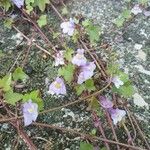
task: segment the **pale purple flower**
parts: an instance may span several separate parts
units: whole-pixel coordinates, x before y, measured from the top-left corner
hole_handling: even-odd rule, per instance
[[[150,11],[144,10],[143,13],[146,17],[149,17],[150,15]]]
[[[85,72],[83,71],[89,71],[93,72],[95,70],[96,66],[94,62],[88,62],[83,66],[81,67],[81,71]]]
[[[142,10],[139,5],[135,5],[131,10],[131,12],[135,15],[140,14],[138,13],[142,13]]]
[[[68,34],[70,36],[72,36],[74,32],[75,28],[74,20],[71,18],[69,19],[71,20],[61,23],[60,27],[63,29],[63,33]]]
[[[81,70],[79,74],[77,83],[80,84],[81,84],[85,81],[89,79],[94,75],[94,71],[96,67],[97,66],[93,63],[95,62],[90,62],[86,63],[83,67],[82,65]]]
[[[55,80],[56,81],[54,81],[50,84],[48,93],[52,95],[56,94],[57,95],[62,94],[62,95],[66,94],[66,88],[64,82],[62,78],[57,77]]]
[[[59,51],[56,55],[55,60],[55,66],[64,65],[64,60],[63,51]]]
[[[93,72],[87,71],[89,72],[80,72],[80,73],[78,77],[77,83],[80,84],[81,84],[85,81],[89,79],[93,76]]]
[[[32,103],[32,102],[30,99],[29,101],[24,103],[23,106],[23,110],[24,124],[26,126],[30,125],[34,120],[35,122],[38,116],[38,105],[36,103]]]
[[[82,66],[86,64],[87,60],[84,55],[84,49],[77,49],[77,53],[72,59],[72,63],[78,66]]]
[[[24,4],[24,0],[12,0],[13,3],[19,8],[21,8]]]
[[[116,88],[120,88],[120,85],[121,87],[124,83],[123,80],[122,82],[118,76],[115,77],[113,77],[112,81],[116,87]]]
[[[113,107],[113,103],[109,100],[107,100],[109,99],[104,96],[99,96],[100,103],[102,107],[107,109],[108,108],[112,108]]]
[[[126,113],[125,111],[117,108],[116,109],[110,108],[109,111],[110,114],[114,124],[115,125],[119,122],[125,117]]]

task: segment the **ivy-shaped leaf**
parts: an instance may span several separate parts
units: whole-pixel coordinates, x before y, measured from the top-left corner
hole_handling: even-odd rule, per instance
[[[121,16],[126,19],[132,18],[131,17],[131,10],[126,9],[122,12]]]
[[[115,23],[117,27],[122,27],[125,21],[125,18],[124,18],[120,16],[116,19],[115,18],[114,25]]]
[[[112,64],[108,66],[107,72],[108,74],[113,76],[114,77],[118,77],[120,81],[121,80],[123,83],[123,85],[118,88],[117,89],[114,85],[112,89],[112,90],[120,95],[126,98],[129,97],[131,97],[134,93],[134,89],[131,82],[130,82],[128,74],[125,73],[119,69],[119,65],[117,64]]]
[[[99,39],[101,32],[100,27],[98,26],[93,25],[91,21],[89,19],[85,19],[87,20],[82,21],[82,24],[85,28],[85,30],[89,36],[90,42],[93,43],[97,42]]]
[[[25,0],[26,5],[29,5],[34,3],[34,0]]]
[[[80,85],[78,85],[75,87],[77,95],[83,94],[82,93],[83,91],[87,91],[90,92],[96,90],[95,85],[94,87],[94,83],[92,79],[89,79],[85,81],[86,82]]]
[[[10,90],[11,91],[6,92],[4,95],[4,97],[7,103],[13,105],[17,104],[15,103],[17,102],[23,98],[23,95],[19,93],[14,93],[14,92]]]
[[[39,9],[43,12],[45,10],[46,4],[49,4],[51,2],[48,0],[33,0],[35,1],[34,4],[34,5],[39,7]]]
[[[10,0],[1,0],[0,2],[0,6],[2,6],[7,12],[11,6]]]
[[[92,23],[89,19],[85,19],[87,20],[82,21],[82,25],[85,27],[91,26],[92,24]]]
[[[92,79],[89,79],[85,81],[85,86],[86,90],[88,90],[90,92],[96,90],[95,85],[94,87],[94,83]]]
[[[59,32],[53,32],[53,39],[57,38],[60,34]]]
[[[119,78],[119,79],[125,83],[129,81],[129,76],[125,73],[121,71],[117,74]]]
[[[85,85],[83,84],[79,85],[78,85],[75,87],[76,91],[77,96],[78,95],[82,94],[83,91],[85,91]]]
[[[92,145],[89,143],[84,142],[80,142],[80,150],[93,150],[94,149],[93,145]]]
[[[87,27],[87,32],[89,36],[91,44],[92,43],[97,42],[99,40],[100,32],[100,28],[98,26],[94,26],[92,25]]]
[[[70,48],[66,47],[65,46],[66,52],[65,50],[64,57],[67,59],[65,60],[71,61],[72,59],[72,55],[74,52],[74,50]]]
[[[64,7],[62,10],[62,14],[65,15],[69,14],[68,13],[68,11],[67,7]]]
[[[37,22],[40,28],[41,27],[42,27],[46,25],[47,23],[47,18],[46,17],[48,16],[44,15],[41,15],[39,19],[38,18]]]
[[[27,5],[26,7],[26,11],[29,15],[30,13],[33,9],[33,7],[31,5]]]
[[[69,64],[61,68],[59,68],[58,73],[59,76],[63,76],[65,80],[69,83],[73,80],[73,78],[75,67],[73,64]]]
[[[33,9],[33,6],[32,6],[34,2],[34,0],[25,0],[26,6],[26,11],[29,15],[30,13]]]
[[[10,29],[12,28],[13,19],[11,18],[5,18],[4,22],[4,26]]]
[[[12,76],[11,74],[7,74],[9,75],[5,75],[1,80],[0,78],[0,89],[1,87],[3,91],[9,91],[11,89],[10,84],[11,86]]]
[[[120,87],[119,89],[119,93],[126,98],[130,97],[134,94],[134,90],[133,86],[129,84],[130,85],[125,85]]]
[[[119,73],[120,69],[119,71],[119,65],[117,64],[109,64],[107,68],[107,72],[109,75],[113,75],[114,77],[114,75]]]
[[[34,90],[36,91],[33,91],[24,95],[23,98],[23,102],[29,102],[27,101],[32,100],[32,102],[39,104],[38,105],[39,110],[43,110],[44,103],[43,102],[43,101],[40,96],[40,91],[38,90]]]
[[[74,33],[72,37],[73,42],[76,43],[77,43],[78,40],[80,36],[79,37],[79,32],[75,29]]]
[[[127,98],[131,97],[134,93],[135,92],[133,87],[129,81],[124,84],[124,85],[119,88],[114,87],[112,88],[113,92],[115,92],[124,97]]]
[[[92,97],[88,100],[90,100],[89,106],[92,110],[97,111],[95,110],[99,111],[100,109],[100,105],[98,101],[95,97]]]
[[[13,78],[16,82],[18,80],[25,81],[27,78],[28,80],[28,75],[23,71],[21,67],[17,67],[19,68],[16,68],[13,74]]]
[[[118,18],[115,19],[114,24],[116,24],[117,27],[122,27],[124,23],[127,19],[131,18],[131,10],[126,9],[124,10],[123,11],[118,17]]]

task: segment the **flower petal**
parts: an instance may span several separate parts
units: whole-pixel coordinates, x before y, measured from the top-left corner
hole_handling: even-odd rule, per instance
[[[123,80],[122,82],[118,76],[117,76],[113,78],[112,81],[116,87],[116,88],[120,88],[120,85],[121,87],[124,83]]]
[[[32,118],[31,120],[30,116],[25,114],[24,116],[23,114],[24,120],[24,125],[27,126],[31,124],[32,122]]]
[[[66,33],[70,36],[72,36],[74,32],[75,26],[73,19],[70,18],[70,21],[61,23],[60,27],[63,29],[63,33]]]
[[[74,28],[70,28],[68,31],[68,35],[71,36],[74,34]]]
[[[103,108],[112,108],[113,107],[113,103],[104,96],[99,96],[100,103]]]
[[[19,8],[21,8],[24,4],[24,0],[12,0],[13,3]]]
[[[55,80],[56,81],[54,81],[50,84],[48,93],[52,95],[54,94],[58,95],[62,94],[65,95],[66,93],[66,88],[64,82],[62,78],[57,77]]]
[[[24,125],[27,126],[31,124],[33,120],[34,121],[37,119],[38,115],[38,105],[36,103],[32,103],[32,102],[30,99],[29,101],[24,103],[23,106],[23,111],[22,109],[23,113],[24,121]]]
[[[114,124],[115,125],[123,119],[124,116],[125,118],[126,112],[125,111],[117,108],[116,109],[110,108],[109,111],[110,114]]]

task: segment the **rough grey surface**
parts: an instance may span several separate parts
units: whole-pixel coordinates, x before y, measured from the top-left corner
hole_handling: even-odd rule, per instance
[[[44,101],[44,110],[60,106],[64,104],[72,101],[77,99],[77,98],[69,87],[67,87],[67,95],[64,97],[59,97],[51,96],[47,94],[48,89],[48,85],[46,85],[45,80],[47,77],[51,83],[57,75],[58,67],[54,67],[52,59],[48,57],[45,58],[43,53],[35,47],[32,47],[29,53],[27,62],[24,68],[25,73],[28,73],[29,79],[25,85],[21,92],[26,92],[38,89],[42,92],[42,98]],[[0,40],[0,49],[2,53],[2,56],[0,56],[0,77],[3,77],[9,70],[12,66],[16,60],[16,65],[12,68],[12,72],[17,66],[21,66],[25,57],[26,52],[27,48],[27,43],[25,39],[13,29],[9,29],[5,28],[1,21],[0,28],[0,34],[2,38]],[[91,132],[91,128],[92,120],[90,120],[90,113],[86,111],[86,105],[84,102],[74,107],[71,106],[60,110],[48,113],[43,115],[39,115],[38,119],[37,121],[50,124],[55,125],[62,127],[74,129],[76,128],[80,131],[84,131]],[[64,150],[68,148],[73,150],[75,149],[79,149],[79,145],[80,137],[68,134],[69,133],[63,133],[59,130],[43,129],[36,127],[32,125],[28,127],[23,127],[30,138],[31,138],[38,148],[38,149],[42,150],[57,150],[61,149]],[[0,150],[10,150],[15,148],[15,144],[18,139],[18,150],[24,150],[28,149],[23,141],[19,137],[19,140],[15,129],[8,123],[3,123],[5,124],[0,124]],[[22,26],[23,25],[18,24],[17,28],[18,28],[25,33],[27,32],[29,34],[26,36],[31,36],[30,28],[26,25]],[[50,13],[49,18],[52,23],[56,25],[53,26],[60,26],[57,19],[57,25],[54,21],[54,18]],[[37,38],[37,42],[43,46],[43,40]],[[46,142],[40,138],[46,139],[48,141]],[[2,113],[1,108],[0,109],[0,113]],[[38,33],[36,37],[39,37]],[[23,126],[23,121],[21,125]],[[26,30],[26,32],[23,31]]]
[[[115,0],[73,0],[67,5],[72,14],[76,13],[76,15],[80,13],[90,19],[93,19],[94,22],[102,27],[104,40],[111,44],[115,53],[120,57],[118,61],[123,69],[128,72],[132,80],[136,90],[139,95],[141,96],[140,99],[144,99],[147,103],[150,103],[150,43],[150,18],[146,17],[142,14],[137,15],[132,21],[131,23],[127,24],[126,29],[122,28],[118,29],[114,27],[113,23],[114,19],[118,16],[126,5],[125,1]],[[72,128],[76,128],[83,131],[91,132],[91,126],[92,122],[90,118],[90,114],[86,110],[86,106],[85,103],[72,107],[66,108],[56,112],[48,113],[47,115],[43,115],[39,116],[38,121],[44,122],[62,127]],[[73,135],[67,134],[61,132],[48,129],[41,130],[41,129],[30,126],[25,129],[30,138],[33,138],[34,143],[38,145],[39,149],[43,149],[46,147],[51,148],[55,150],[78,150],[80,138]],[[28,62],[28,67],[24,70],[29,73],[30,79],[26,90],[30,89],[30,90],[38,88],[44,93],[47,91],[48,87],[45,84],[45,78],[49,77],[50,81],[52,81],[56,75],[57,69],[52,66],[52,63],[48,57],[48,59],[44,59],[41,54],[36,49],[32,49],[30,55]],[[0,68],[1,76],[5,74],[9,69],[14,61],[20,50],[25,50],[26,47],[23,45],[16,50],[16,45],[22,41],[17,41],[16,36],[14,36],[16,32],[12,30],[3,30],[3,28],[0,28],[2,35],[1,43],[0,48],[6,52],[6,57],[0,59]],[[12,144],[14,141],[13,137],[16,133],[8,124],[0,125],[0,139],[1,141],[0,148],[5,149],[14,149]],[[143,129],[147,136],[149,136],[149,132],[150,126],[149,127],[150,114],[148,110],[143,107],[139,108],[132,104],[134,112],[138,118]],[[45,104],[45,109],[52,107],[58,106],[72,100],[77,98],[74,95],[68,94],[67,97],[61,97],[57,98],[49,96],[46,94],[44,94],[43,97]],[[28,149],[22,147],[23,143],[22,140],[19,140],[19,149]],[[42,137],[48,140],[49,142],[45,142],[37,138]],[[117,129],[116,129],[119,136],[122,130]],[[143,46],[139,49],[137,44],[141,44]],[[20,58],[17,65],[21,65],[18,63],[23,61]],[[10,50],[8,53],[5,51]]]
[[[92,0],[88,1],[84,0],[72,0],[74,1],[70,2],[68,6],[71,11],[72,14],[81,14],[86,17],[90,19],[93,19],[95,23],[99,24],[102,29],[104,34],[103,36],[106,41],[111,45],[114,50],[119,56],[119,63],[121,67],[125,69],[125,71],[129,73],[134,83],[134,84],[138,91],[144,98],[148,103],[150,103],[149,98],[150,100],[150,91],[149,93],[150,85],[150,31],[150,17],[147,17],[142,14],[139,14],[133,18],[131,22],[127,23],[128,24],[121,28],[116,28],[113,23],[113,22],[123,10],[127,7],[127,3],[124,2],[126,1],[110,0]],[[135,5],[131,5],[129,9],[130,9]]]
[[[123,27],[119,28],[115,27],[113,23],[114,21],[127,6],[130,10],[136,4],[136,2],[129,5],[124,1],[116,0],[73,0],[67,5],[72,15],[77,14],[81,14],[85,17],[91,19],[102,28],[103,32],[103,36],[106,41],[111,45],[114,51],[119,57],[118,63],[120,64],[121,68],[123,68],[125,72],[129,73],[130,77],[132,80],[135,88],[136,94],[129,101],[133,102],[133,100],[140,103],[144,100],[147,104],[141,107],[138,107],[134,104],[132,108],[135,114],[138,118],[140,122],[144,122],[143,125],[147,127],[143,128],[148,137],[150,133],[149,131],[150,127],[148,122],[150,121],[150,113],[149,109],[150,103],[150,17],[146,17],[141,13],[134,17],[131,21],[126,23]],[[148,5],[150,7],[150,1]]]

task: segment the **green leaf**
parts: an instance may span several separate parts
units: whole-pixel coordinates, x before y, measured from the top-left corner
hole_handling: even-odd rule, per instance
[[[32,6],[34,2],[34,0],[25,0],[26,6],[26,11],[29,15],[30,13],[33,9],[33,6]]]
[[[68,13],[68,11],[67,7],[64,7],[62,10],[62,14],[65,15],[69,14]]]
[[[132,18],[131,17],[131,10],[126,9],[122,12],[121,16],[126,19]]]
[[[0,2],[0,6],[1,6],[6,10],[4,11],[8,11],[11,6],[10,0],[1,0]]]
[[[13,74],[13,78],[16,82],[18,80],[25,81],[27,78],[28,80],[28,75],[25,73],[24,72],[21,67],[20,67],[16,68],[16,69]]]
[[[100,28],[97,26],[88,26],[87,31],[88,34],[90,39],[90,42],[93,43],[97,42],[99,39],[100,32]]]
[[[143,5],[146,5],[148,2],[148,0],[138,0],[139,3]]]
[[[10,29],[12,28],[13,19],[11,18],[6,18],[4,21],[4,26]]]
[[[82,93],[83,91],[87,91],[90,92],[96,90],[95,85],[94,87],[94,83],[92,79],[88,79],[90,80],[86,80],[85,83],[78,85],[77,85],[75,89],[76,89],[76,91],[77,95],[83,94]]]
[[[24,95],[23,98],[23,102],[28,102],[26,101],[33,100],[31,101],[38,104],[38,108],[39,110],[43,110],[44,103],[43,102],[43,101],[40,96],[40,91],[39,90],[35,90],[31,92]]]
[[[65,47],[66,50],[64,56],[66,59],[66,60],[71,61],[72,59],[72,55],[74,52],[74,50],[68,47]]]
[[[120,70],[119,69],[119,65],[117,64],[109,64],[107,69],[107,73],[110,75],[114,75],[118,74]]]
[[[45,10],[46,4],[49,4],[51,2],[48,0],[33,0],[35,1],[34,4],[34,5],[39,7],[39,9],[43,12]]]
[[[134,89],[132,85],[124,85],[126,86],[121,86],[119,89],[119,93],[126,98],[131,97],[134,93]]]
[[[82,24],[84,27],[87,27],[92,25],[91,21],[88,19],[87,19],[83,21]]]
[[[126,83],[118,89],[115,87],[112,88],[113,92],[115,92],[124,97],[127,98],[131,97],[134,93],[134,89],[130,82],[128,82]]]
[[[69,83],[73,80],[73,78],[75,67],[73,64],[69,64],[61,68],[59,68],[58,73],[59,76],[63,76],[65,80]]]
[[[25,4],[28,5],[35,3],[34,2],[34,0],[25,0]]]
[[[94,149],[93,145],[92,145],[89,143],[84,142],[80,142],[80,150],[93,150]]]
[[[79,85],[78,85],[75,87],[77,95],[83,94],[82,93],[85,89],[85,85],[83,84]]]
[[[12,88],[10,87],[12,79],[12,78],[11,74],[7,74],[9,75],[5,75],[1,80],[0,78],[0,88],[4,89],[2,90],[4,91],[8,91]]]
[[[72,37],[73,42],[76,43],[77,43],[77,42],[79,38],[79,32],[75,29],[74,33]]]
[[[41,15],[39,19],[38,18],[37,22],[40,28],[41,27],[42,27],[46,25],[47,24],[47,20],[46,17],[48,16],[44,15]]]
[[[53,39],[57,38],[60,34],[59,32],[53,32]]]
[[[13,93],[13,91],[9,90],[11,91],[6,92],[4,95],[4,97],[7,103],[12,105],[16,105],[14,104],[23,98],[23,95],[18,93]]]
[[[96,89],[94,85],[94,83],[92,79],[89,79],[85,81],[85,87],[89,92],[92,91],[96,90]]]
[[[33,9],[33,7],[31,5],[27,5],[26,7],[26,11],[29,15],[30,13]]]
[[[114,21],[114,25],[115,23],[117,27],[122,27],[125,21],[125,18],[123,17],[119,17]]]
[[[100,111],[100,105],[98,101],[95,97],[91,97],[90,100],[89,106],[92,110],[97,111],[95,110]]]
[[[129,81],[129,76],[125,73],[121,71],[118,73],[118,75],[120,80],[124,82],[125,83]]]

